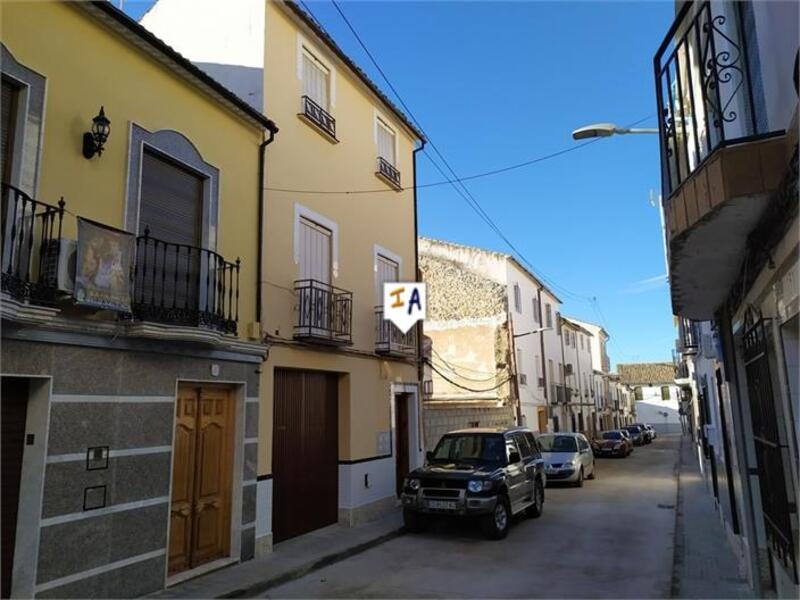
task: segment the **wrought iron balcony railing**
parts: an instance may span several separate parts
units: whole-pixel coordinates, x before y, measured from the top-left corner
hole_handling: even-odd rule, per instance
[[[353,301],[351,292],[335,287],[323,282],[311,279],[295,281],[295,288],[297,307],[297,321],[294,328],[294,338],[322,343],[340,345],[347,345],[352,343],[352,311]]]
[[[229,262],[217,253],[207,249],[164,241],[150,236],[146,227],[144,235],[137,238],[132,305],[132,316],[134,320],[159,322],[177,325],[205,327],[233,334],[237,333],[240,260]]]
[[[376,353],[395,356],[415,357],[417,350],[417,326],[412,326],[407,333],[403,333],[390,321],[383,318],[384,313],[382,307],[375,307],[376,327],[376,342],[375,349]]]
[[[1,288],[3,292],[20,301],[48,304],[56,301],[58,294],[56,277],[60,258],[60,242],[65,204],[63,198],[54,206],[35,200],[19,189],[4,183],[2,187],[2,260]]]
[[[550,400],[552,404],[566,404],[569,402],[571,395],[571,388],[564,385],[558,384],[552,384],[552,392]]]
[[[329,113],[307,95],[303,95],[301,105],[302,115],[318,127],[326,134],[335,140],[336,138],[336,121]]]
[[[696,325],[693,321],[687,318],[681,317],[679,321],[679,349],[682,353],[693,354],[697,352],[699,343],[699,338]]]
[[[398,188],[402,187],[401,186],[400,172],[388,161],[382,157],[377,157],[377,174],[384,178],[392,185]]]
[[[760,87],[753,83],[760,76],[755,58],[757,40],[753,39],[752,8],[747,2],[730,2],[712,3],[707,0],[702,2],[685,2],[653,59],[659,120],[663,194],[666,199],[679,189],[682,184],[718,148],[776,134],[767,132],[765,102]]]

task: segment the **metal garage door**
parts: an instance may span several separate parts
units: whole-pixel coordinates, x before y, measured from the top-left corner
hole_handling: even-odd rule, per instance
[[[274,387],[273,472],[274,483],[273,502],[273,541],[278,542],[338,522],[338,405],[337,376],[332,373],[276,369]]]

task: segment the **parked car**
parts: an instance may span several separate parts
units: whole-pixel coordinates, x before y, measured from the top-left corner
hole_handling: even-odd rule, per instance
[[[642,430],[639,426],[633,425],[630,425],[622,428],[622,429],[628,431],[631,437],[632,442],[634,446],[640,446],[646,444],[645,439]]]
[[[407,530],[417,532],[424,530],[432,517],[439,515],[478,516],[485,535],[490,539],[500,539],[506,536],[513,515],[524,512],[535,519],[542,514],[546,477],[543,458],[532,432],[526,428],[477,428],[454,431],[443,436],[433,451],[427,453],[426,465],[411,472],[405,480],[401,496],[404,523]]]
[[[633,423],[632,425],[640,428],[645,444],[651,443],[653,439],[652,433],[648,426],[642,423]]]
[[[651,440],[655,440],[657,436],[657,432],[653,426],[649,424],[645,424],[645,426],[650,432],[651,436]]]
[[[592,445],[595,456],[610,456],[627,457],[633,450],[633,445],[629,438],[620,430],[602,431],[597,439],[592,440]]]
[[[584,434],[566,432],[542,434],[537,437],[545,462],[545,470],[548,481],[564,481],[573,483],[580,488],[585,478],[593,479],[595,475],[595,461],[590,445]]]

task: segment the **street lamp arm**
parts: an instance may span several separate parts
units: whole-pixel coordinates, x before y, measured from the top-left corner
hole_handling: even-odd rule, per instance
[[[537,329],[527,332],[513,335],[513,338],[517,338],[539,333],[554,329],[551,327],[544,327],[546,328],[541,328]]]
[[[601,137],[608,137],[617,134],[658,134],[659,130],[655,128],[622,128],[613,123],[597,123],[582,127],[573,131],[572,134],[573,139],[577,140]]]
[[[620,134],[658,134],[659,130],[656,128],[616,128],[613,133]]]

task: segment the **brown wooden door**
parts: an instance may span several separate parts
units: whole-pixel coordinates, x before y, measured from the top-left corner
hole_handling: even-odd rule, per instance
[[[2,598],[10,598],[13,566],[22,461],[23,456],[28,394],[28,379],[3,376],[0,400],[2,425],[2,511]]]
[[[273,504],[273,537],[278,542],[335,523],[338,519],[338,376],[331,373],[276,369],[274,389],[273,475],[274,481]]]
[[[403,482],[409,471],[409,415],[408,404],[411,398],[406,394],[399,394],[395,396],[395,414],[396,434],[397,438],[396,445],[397,452],[396,461],[396,492],[399,497],[402,490]]]
[[[176,422],[171,510],[169,572],[176,573],[228,555],[230,551],[231,494],[234,414],[230,389],[214,386],[187,386],[179,386],[176,410]]]
[[[538,431],[541,433],[547,432],[547,414],[545,409],[539,407],[538,412]]]

